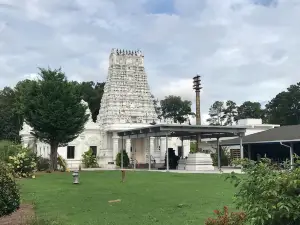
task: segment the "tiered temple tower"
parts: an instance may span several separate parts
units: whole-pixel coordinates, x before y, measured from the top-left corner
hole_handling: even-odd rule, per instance
[[[148,124],[157,120],[157,115],[154,108],[153,100],[151,96],[150,89],[148,84],[144,66],[144,56],[141,51],[122,50],[118,49],[112,49],[109,59],[109,64],[108,75],[104,89],[104,92],[101,103],[101,107],[98,118],[98,121],[103,129],[109,129],[109,125],[116,124],[132,124],[136,123],[141,124]]]
[[[105,164],[109,164],[114,162],[117,153],[122,149],[126,149],[130,157],[133,148],[129,140],[121,140],[117,135],[117,131],[145,126],[149,126],[153,121],[157,122],[157,114],[156,114],[148,83],[144,65],[144,56],[140,50],[135,51],[116,49],[112,49],[109,58],[109,62],[108,75],[105,86],[100,109],[97,121],[100,127],[100,136],[102,137],[101,146],[101,151],[100,156]],[[141,142],[137,148],[142,148],[142,146],[146,145],[146,142]]]

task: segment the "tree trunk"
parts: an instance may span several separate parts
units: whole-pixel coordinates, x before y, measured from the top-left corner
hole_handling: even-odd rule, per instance
[[[51,149],[50,158],[50,170],[51,172],[57,170],[57,154],[58,144],[56,143],[51,143],[50,145]]]

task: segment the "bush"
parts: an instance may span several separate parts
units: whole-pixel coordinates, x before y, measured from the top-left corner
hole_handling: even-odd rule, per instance
[[[45,171],[49,170],[50,166],[50,159],[41,157],[40,155],[38,158],[37,156],[37,170],[40,171]]]
[[[60,155],[58,155],[57,160],[58,166],[59,166],[61,171],[64,172],[67,170],[67,164],[65,159]],[[49,161],[50,163],[50,160]]]
[[[123,150],[123,167],[125,167],[125,168],[129,166],[129,158],[127,153],[126,150]],[[116,165],[120,167],[121,167],[121,154],[120,151],[117,155],[116,160]]]
[[[0,217],[11,213],[18,209],[20,204],[20,197],[19,190],[16,183],[11,170],[9,168],[5,163],[0,161]]]
[[[190,142],[190,153],[196,153],[197,151],[197,143],[195,142]]]
[[[92,149],[89,149],[89,150],[82,154],[82,162],[85,168],[94,168],[99,167],[97,160],[98,160],[98,156],[97,158],[93,153]]]
[[[227,166],[231,164],[231,160],[230,155],[226,149],[221,147],[220,145],[221,157],[221,166]],[[213,161],[213,166],[218,166],[218,157],[217,153],[213,153],[212,152],[211,157]]]
[[[21,146],[19,145],[17,145],[10,141],[5,140],[1,140],[0,143],[0,160],[5,161],[3,162],[8,162],[9,158],[9,156],[15,156],[20,150]]]
[[[300,225],[300,200],[299,196],[300,192],[300,168],[291,169],[285,165],[284,168],[279,170],[277,166],[272,164],[271,160],[263,157],[260,162],[256,162],[245,159],[237,161],[235,163],[243,166],[243,171],[247,174],[244,176],[236,176],[233,172],[229,177],[238,189],[237,193],[235,195],[237,207],[245,211],[249,222],[256,225]],[[295,164],[299,163],[298,157]]]
[[[222,212],[218,211],[220,210],[215,210],[214,213],[217,217],[216,219],[210,218],[207,219],[205,223],[205,225],[245,225],[246,218],[246,214],[243,212],[232,212],[229,214],[227,205],[226,207],[225,205]]]
[[[8,165],[14,172],[14,174],[18,177],[32,177],[36,169],[36,160],[37,158],[35,154],[29,149],[20,147],[18,153],[14,156],[9,156]]]

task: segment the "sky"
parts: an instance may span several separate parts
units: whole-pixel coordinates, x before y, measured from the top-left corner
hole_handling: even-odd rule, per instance
[[[104,82],[107,76],[109,54],[112,48],[118,48],[132,50],[141,49],[145,56],[145,67],[151,91],[159,100],[168,95],[180,95],[183,99],[192,101],[195,109],[195,94],[192,88],[192,78],[197,74],[202,75],[201,110],[203,122],[207,119],[208,110],[215,100],[232,100],[240,104],[246,100],[265,103],[292,84],[300,81],[298,73],[300,64],[300,0],[0,0],[0,88],[14,85],[22,79],[35,77],[40,67],[62,68],[69,80]]]

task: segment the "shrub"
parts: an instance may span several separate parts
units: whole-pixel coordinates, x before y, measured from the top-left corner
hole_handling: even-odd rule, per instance
[[[214,214],[218,217],[216,219],[210,218],[207,219],[205,223],[205,225],[244,225],[246,220],[246,214],[243,212],[231,212],[229,215],[228,207],[226,206],[224,206],[223,211],[224,212],[222,212],[218,210],[214,210]]]
[[[221,166],[227,166],[231,164],[231,160],[230,155],[226,149],[221,147],[220,145],[221,157]],[[213,153],[212,152],[211,157],[213,161],[213,166],[218,166],[218,157],[217,153]]]
[[[10,169],[5,163],[0,161],[0,217],[11,213],[18,209],[20,204],[20,197],[19,190],[16,183],[11,170]]]
[[[36,169],[36,155],[29,149],[20,147],[18,153],[14,156],[9,156],[8,165],[14,172],[14,174],[18,177],[32,177]]]
[[[1,140],[0,143],[0,160],[5,161],[3,162],[8,162],[9,158],[9,156],[14,156],[20,151],[21,147],[20,145],[17,145],[10,141],[5,140]]]
[[[82,154],[82,162],[85,168],[94,168],[99,167],[98,163],[97,160],[98,162],[98,157],[96,157],[93,153],[92,149],[89,149],[89,150]]]
[[[232,173],[229,177],[238,189],[235,196],[237,207],[245,211],[248,220],[251,224],[260,225],[300,225],[300,200],[299,196],[300,192],[300,168],[296,168],[292,170],[286,166],[282,169],[279,170],[277,166],[272,164],[271,160],[263,157],[260,162],[256,162],[245,159],[237,161],[235,163],[243,166],[243,171],[247,174],[244,176],[238,176]],[[299,164],[299,159],[297,157],[296,164]]]
[[[197,151],[197,143],[195,142],[190,142],[190,153],[196,153]]]
[[[67,165],[66,161],[62,156],[58,154],[57,161],[59,167],[62,172],[65,172],[67,169]]]
[[[124,166],[125,168],[129,166],[129,158],[127,153],[126,150],[123,150],[123,168]],[[121,157],[122,153],[121,155],[120,151],[117,155],[116,160],[116,165],[120,167],[121,167]]]
[[[41,157],[40,155],[38,158],[37,156],[37,170],[40,171],[47,171],[50,167],[50,159]]]

